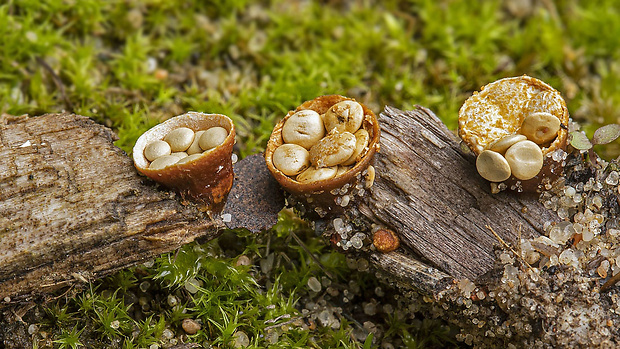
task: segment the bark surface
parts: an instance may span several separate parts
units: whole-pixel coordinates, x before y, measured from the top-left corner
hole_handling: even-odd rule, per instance
[[[211,217],[169,191],[138,175],[130,158],[112,143],[117,138],[110,130],[85,117],[69,114],[51,114],[38,117],[1,117],[0,126],[0,299],[24,300],[27,296],[50,292],[62,286],[93,280],[180,246],[200,237],[205,240],[215,237],[224,226],[220,217]],[[454,278],[478,279],[492,268],[494,257],[493,248],[498,242],[488,226],[509,243],[515,242],[520,232],[525,238],[541,234],[543,222],[557,220],[556,216],[544,208],[535,198],[508,192],[491,195],[489,184],[476,174],[473,154],[463,150],[457,137],[428,109],[421,107],[405,112],[387,106],[379,119],[382,127],[381,150],[375,157],[376,182],[358,209],[369,221],[387,226],[399,234],[402,246],[398,251],[385,254],[370,252],[369,258],[378,269],[404,287],[427,294],[435,294]],[[256,232],[275,224],[277,213],[284,203],[277,184],[271,177],[260,155],[253,155],[235,165],[235,183],[223,215],[229,228],[247,228]]]
[[[190,204],[182,203],[173,192],[160,189],[149,180],[138,175],[130,158],[112,143],[117,138],[112,131],[88,118],[71,114],[49,114],[38,117],[17,117],[2,116],[0,124],[0,300],[23,300],[26,296],[53,291],[59,287],[95,279],[162,253],[173,250],[201,236],[214,237],[221,225]]]
[[[371,259],[377,267],[398,280],[401,285],[427,293],[443,286],[447,277],[477,279],[491,270],[495,256],[492,247],[500,243],[489,228],[493,229],[506,243],[515,243],[520,233],[524,237],[534,237],[542,234],[544,222],[559,220],[554,213],[544,208],[535,195],[526,195],[508,191],[492,194],[488,183],[477,174],[474,155],[461,145],[457,136],[452,132],[428,109],[420,106],[411,111],[403,111],[387,106],[379,118],[381,129],[381,151],[375,156],[376,179],[369,195],[360,206],[360,211],[372,221],[386,226],[397,232],[404,246],[401,253],[374,254]]]

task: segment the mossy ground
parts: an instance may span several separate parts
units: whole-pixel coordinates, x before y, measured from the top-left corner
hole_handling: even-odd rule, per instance
[[[299,103],[323,94],[342,94],[358,99],[379,113],[385,104],[408,110],[418,103],[431,109],[451,128],[455,128],[458,109],[465,99],[482,85],[504,77],[527,74],[548,82],[565,96],[572,118],[584,124],[589,136],[600,124],[620,123],[620,6],[615,0],[579,1],[530,1],[401,1],[207,1],[191,0],[181,1],[9,0],[0,6],[0,112],[36,115],[64,110],[86,115],[113,128],[120,137],[116,144],[129,153],[137,137],[150,127],[170,117],[191,110],[226,114],[233,118],[239,131],[236,150],[242,157],[262,150],[275,122]],[[267,330],[279,330],[278,344],[283,347],[370,347],[351,334],[356,320],[342,316],[338,326],[311,326],[269,327],[301,316],[300,300],[317,302],[319,296],[307,287],[310,276],[333,276],[331,282],[348,285],[350,279],[362,288],[352,303],[372,298],[377,281],[371,275],[347,272],[345,257],[331,251],[290,217],[284,216],[282,226],[258,237],[237,233],[203,246],[192,245],[160,258],[151,266],[125,270],[81,293],[64,296],[47,306],[47,314],[36,327],[41,347],[114,346],[130,348],[165,344],[164,330],[178,331],[182,317],[203,318],[203,331],[188,340],[221,348],[233,345],[235,332],[244,331],[254,347],[266,347]],[[439,327],[381,313],[373,319],[390,341],[413,347],[452,341],[450,336]],[[149,283],[148,293],[157,305],[140,310],[145,317],[136,319],[136,304],[130,309],[122,300],[129,290],[138,298],[144,281]],[[189,276],[203,281],[203,287],[196,293],[184,292],[184,283]],[[296,232],[311,252],[319,256],[320,265],[299,244],[291,243],[290,232]],[[598,150],[609,158],[620,155],[619,141]],[[259,264],[272,253],[277,263],[266,272]],[[168,294],[177,294],[182,306],[176,308],[166,305]],[[249,257],[253,266],[235,266],[241,255]],[[200,267],[186,261],[201,260]]]

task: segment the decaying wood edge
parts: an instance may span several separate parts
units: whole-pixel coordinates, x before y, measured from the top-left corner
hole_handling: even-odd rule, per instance
[[[453,284],[454,278],[443,272],[426,264],[421,262],[412,256],[398,251],[388,253],[383,253],[377,252],[368,254],[368,257],[373,266],[383,274],[389,281],[389,282],[402,289],[414,291],[419,294],[434,297],[438,297],[441,293],[449,288]]]
[[[15,117],[4,115],[0,120],[0,247],[0,307],[13,303],[25,301],[65,286],[83,284],[175,249],[198,238],[205,241],[216,237],[225,227],[222,216],[214,217],[137,173],[130,158],[112,143],[118,138],[111,130],[85,117],[73,114],[49,114],[38,117]],[[231,227],[245,225],[254,232],[276,224],[278,212],[283,205],[283,198],[265,169],[259,169],[263,157],[256,155],[247,158],[235,165],[236,174],[231,196],[231,204],[224,209],[230,218],[227,224]],[[263,211],[245,210],[249,207],[253,209],[260,207]]]
[[[376,179],[374,185],[359,207],[360,213],[373,223],[393,229],[401,238],[402,246],[399,251],[385,254],[370,251],[369,260],[391,280],[397,280],[398,286],[435,296],[456,279],[467,278],[473,281],[482,281],[485,274],[491,270],[495,259],[494,248],[499,242],[489,228],[493,229],[505,241],[514,245],[518,236],[529,237],[539,236],[543,231],[542,223],[558,221],[558,217],[539,203],[535,195],[524,195],[510,191],[492,195],[489,184],[476,173],[474,156],[462,147],[457,137],[429,109],[419,106],[412,111],[402,111],[388,106],[380,115],[381,131],[381,150],[375,157]]]

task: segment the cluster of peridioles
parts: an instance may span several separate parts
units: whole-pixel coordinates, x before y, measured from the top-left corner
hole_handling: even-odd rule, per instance
[[[233,183],[232,152],[235,141],[235,129],[232,120],[225,115],[190,112],[172,118],[150,129],[139,137],[133,149],[133,157],[136,168],[143,174],[161,184],[178,192],[182,197],[190,199],[200,205],[203,210],[215,213],[221,212]]]
[[[459,134],[465,144],[477,155],[476,168],[483,178],[493,183],[492,188],[494,192],[507,188],[519,191],[531,191],[536,190],[544,177],[553,175],[549,169],[553,160],[551,156],[555,150],[565,148],[566,144],[569,116],[567,106],[560,93],[542,81],[526,76],[502,79],[487,85],[467,99],[459,111]]]
[[[157,140],[150,143],[144,148],[144,156],[150,161],[149,168],[157,170],[176,164],[184,164],[196,160],[205,153],[224,143],[229,133],[227,129],[219,126],[214,126],[204,130],[195,131],[187,127],[180,127],[173,130],[164,136],[163,140]]]

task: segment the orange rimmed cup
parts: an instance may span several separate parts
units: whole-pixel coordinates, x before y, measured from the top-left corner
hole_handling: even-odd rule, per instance
[[[530,115],[539,113],[550,114],[549,118],[556,118],[555,123],[560,126],[555,137],[550,141],[538,144],[543,156],[543,165],[537,175],[529,179],[521,180],[512,175],[507,179],[497,183],[504,183],[509,188],[519,191],[535,191],[544,178],[552,179],[561,173],[561,161],[557,161],[557,157],[552,156],[556,150],[565,149],[568,132],[569,115],[566,103],[559,92],[549,85],[535,78],[523,75],[518,77],[504,78],[484,86],[465,101],[459,112],[459,136],[476,156],[493,149],[494,142],[502,140],[513,135],[523,135],[524,120]]]
[[[166,187],[175,190],[184,199],[188,199],[198,204],[203,211],[207,211],[217,214],[221,212],[233,182],[232,150],[235,142],[235,128],[231,119],[225,115],[217,114],[208,114],[197,112],[188,112],[188,113],[171,118],[147,131],[139,137],[133,149],[133,157],[135,166],[139,172]],[[187,127],[195,132],[208,129],[212,127],[222,127],[229,132],[221,144],[203,153],[193,161],[180,164],[174,164],[161,169],[150,169],[148,160],[143,153],[148,144],[162,139],[171,131],[181,127]]]
[[[372,111],[362,104],[363,114],[363,119],[360,129],[367,130],[369,137],[368,145],[362,156],[346,171],[332,178],[305,183],[297,181],[294,176],[287,176],[274,165],[273,157],[274,151],[285,143],[282,136],[282,131],[285,123],[294,114],[302,110],[312,110],[321,115],[325,114],[333,105],[343,101],[355,101],[354,99],[338,95],[326,95],[305,102],[295,109],[291,111],[275,126],[268,142],[265,154],[265,160],[268,168],[274,177],[279,183],[290,195],[288,199],[290,205],[297,206],[306,216],[323,218],[340,214],[346,209],[353,207],[361,196],[365,194],[374,179],[374,169],[371,165],[375,154],[379,149],[380,130],[376,116]]]

